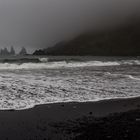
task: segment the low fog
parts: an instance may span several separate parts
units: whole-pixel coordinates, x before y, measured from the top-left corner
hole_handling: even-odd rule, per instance
[[[49,47],[62,40],[69,39],[74,37],[79,34],[83,32],[91,29],[96,30],[104,29],[106,28],[115,26],[132,20],[140,15],[140,0],[0,0],[0,44],[1,48],[6,47],[13,45],[18,52],[23,45],[28,49],[29,53],[38,48],[42,48]]]

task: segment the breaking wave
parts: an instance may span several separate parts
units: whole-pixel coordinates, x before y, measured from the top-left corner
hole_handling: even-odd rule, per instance
[[[39,58],[40,62],[48,62],[50,60],[47,58]]]
[[[6,69],[10,70],[19,69],[48,69],[61,68],[65,68],[80,67],[98,66],[111,66],[120,65],[119,63],[115,62],[106,62],[96,61],[80,62],[70,62],[62,61],[60,62],[53,62],[43,63],[45,62],[41,63],[24,63],[20,64],[12,63],[0,63],[0,69],[2,70]],[[42,61],[46,61],[44,58]]]
[[[131,75],[128,75],[129,78],[133,80],[137,80],[140,81],[140,78],[136,78]]]
[[[119,74],[115,74],[108,72],[107,72],[103,74],[113,76],[119,78],[128,78],[133,80],[140,81],[140,78],[135,77],[131,75]]]
[[[6,70],[23,69],[46,69],[69,68],[82,67],[99,66],[99,67],[104,66],[111,66],[128,65],[140,65],[140,61],[138,60],[130,60],[114,61],[105,61],[107,62],[101,61],[84,61],[86,62],[82,61],[81,62],[79,61],[60,61],[54,62],[56,61],[52,62],[48,60],[50,59],[46,58],[41,58],[37,59],[28,59],[18,60],[18,62],[23,62],[25,63],[11,63],[11,61],[14,62],[16,61],[8,60],[9,62],[4,63],[0,62],[0,70]],[[26,62],[24,62],[25,60]]]
[[[5,62],[0,61],[0,110],[7,110],[11,109],[20,110],[34,107],[36,105],[52,103],[69,102],[78,102],[97,101],[109,99],[127,98],[138,97],[140,92],[140,73],[139,69],[140,61],[138,60],[123,60],[121,59],[112,61],[112,59],[108,60],[104,59],[92,59],[85,61],[86,60],[63,59],[49,58],[31,58],[23,59],[25,58],[17,59],[5,60]],[[79,70],[81,68],[73,69],[79,67],[89,67],[93,67],[90,69]],[[51,70],[45,70],[49,68]],[[132,65],[136,65],[135,67]]]

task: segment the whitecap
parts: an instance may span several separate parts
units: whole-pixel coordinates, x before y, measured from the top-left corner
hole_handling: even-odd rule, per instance
[[[39,58],[40,61],[46,63],[44,62],[48,62],[48,58],[46,57],[44,58]]]
[[[9,63],[0,63],[0,70],[8,70],[23,69],[48,69],[63,68],[68,68],[83,67],[98,66],[114,66],[121,65],[117,62],[106,62],[96,61],[80,62],[68,62],[70,63],[63,61],[59,61],[61,62],[56,62],[40,63],[26,63],[18,64],[14,63],[16,64],[11,63],[13,64]]]

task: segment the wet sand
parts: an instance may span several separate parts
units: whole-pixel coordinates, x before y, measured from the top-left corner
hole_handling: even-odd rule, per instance
[[[135,132],[140,130],[140,110],[139,112],[140,104],[140,98],[133,98],[131,99],[119,99],[100,101],[96,102],[78,103],[60,103],[41,105],[35,107],[31,109],[18,111],[11,110],[7,111],[0,111],[0,140],[62,140],[69,139],[67,140],[75,139],[79,140],[84,139],[100,139],[104,138],[111,139],[115,139],[120,136],[123,136],[119,139],[123,139],[124,134],[121,134],[120,132],[124,130],[128,131],[132,126],[132,124],[137,127]],[[136,140],[138,136],[134,135],[134,139]],[[119,134],[115,131],[120,130]],[[115,130],[112,132],[113,128]]]

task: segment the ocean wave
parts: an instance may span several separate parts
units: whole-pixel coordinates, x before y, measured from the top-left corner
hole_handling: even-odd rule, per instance
[[[9,63],[13,64],[14,63],[18,64],[27,63],[37,63],[42,62],[40,59],[36,58],[18,58],[20,59],[14,58],[8,58],[6,59],[0,59],[0,63]]]
[[[45,58],[39,58],[40,62],[48,62],[49,60],[47,57]]]
[[[85,100],[77,100],[79,99],[75,100],[68,100],[64,101],[60,100],[62,101],[46,102],[40,101],[40,103],[26,103],[26,101],[22,103],[24,105],[19,106],[19,104],[15,104],[14,106],[6,106],[4,107],[0,106],[0,110],[8,111],[11,110],[9,111],[13,110],[12,111],[14,110],[19,111],[24,110],[28,110],[38,106],[45,105],[57,104],[74,103],[86,103],[95,102],[93,103],[98,102],[113,101],[122,100],[126,100],[130,99],[132,100],[140,98],[140,97],[138,94],[137,96],[133,96],[121,97],[115,97],[111,98],[107,97],[108,98],[98,98],[90,100],[91,99]]]
[[[59,70],[33,70],[29,71],[23,70],[22,72],[17,70],[12,71],[5,70],[0,72],[0,110],[21,110],[25,109],[32,108],[37,105],[44,104],[56,103],[69,102],[81,102],[98,101],[105,100],[109,98],[111,99],[122,98],[126,98],[139,96],[139,89],[140,85],[139,76],[139,69],[134,69],[135,75],[129,71],[130,67],[126,67],[125,71],[121,71],[121,66],[115,71],[110,71],[110,67],[106,67],[107,73],[103,69],[99,71],[95,69],[91,70],[87,69],[81,71],[74,69],[68,70],[70,69],[63,69],[63,71]],[[94,66],[98,64],[98,66],[112,66],[112,62],[104,63],[96,61],[84,62],[68,63],[64,61],[60,62],[52,62],[33,64],[28,63],[20,65],[20,69],[23,68],[29,68],[34,66],[37,69],[40,65],[48,68],[49,66],[56,68],[56,64],[61,67],[63,66],[67,67],[72,65],[72,67],[77,66]],[[17,69],[17,64],[10,64],[12,68]],[[9,64],[5,64],[7,68]],[[131,68],[133,69],[133,65]],[[19,70],[19,65],[18,68]]]
[[[124,60],[120,61],[120,64],[125,65],[140,65],[140,60]]]
[[[0,63],[0,68],[1,70],[6,69],[10,70],[19,69],[46,69],[61,68],[65,68],[80,67],[96,66],[111,66],[120,65],[119,63],[115,62],[106,62],[96,61],[80,62],[69,62],[69,63],[65,61],[60,61],[62,62],[56,62],[40,63],[24,63],[20,64],[12,63]]]
[[[103,74],[113,76],[119,78],[123,77],[121,78],[128,78],[134,80],[140,81],[140,78],[135,77],[131,75],[121,74],[113,74],[109,72],[107,72]]]
[[[68,68],[85,67],[96,66],[100,67],[105,66],[111,66],[128,65],[140,65],[140,61],[138,60],[128,60],[112,61],[64,61],[66,60],[58,61],[50,61],[49,58],[45,57],[43,58],[25,58],[17,60],[18,59],[5,59],[2,61],[0,61],[0,70],[6,70],[23,69],[51,69],[64,68]]]
[[[140,78],[136,78],[131,75],[127,75],[130,79],[135,80],[136,80],[140,81]]]

